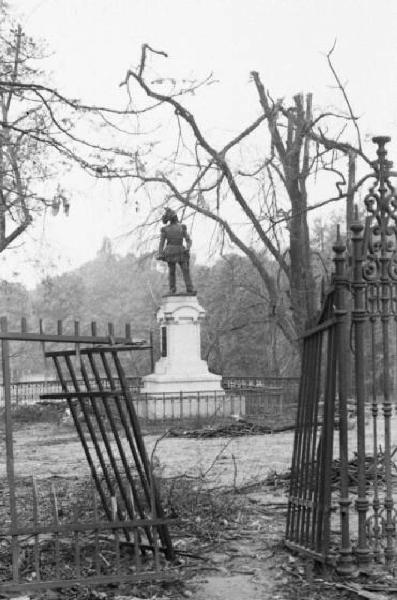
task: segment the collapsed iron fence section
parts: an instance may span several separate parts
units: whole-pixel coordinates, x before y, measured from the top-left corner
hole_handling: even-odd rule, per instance
[[[147,509],[155,510],[156,515],[163,517],[159,494],[154,479],[152,470],[143,440],[133,400],[130,394],[119,356],[120,348],[98,346],[77,351],[65,350],[47,352],[46,356],[52,358],[63,391],[58,394],[49,394],[48,398],[65,398],[67,402],[105,512],[109,513],[109,496],[115,498],[117,513],[120,519],[126,513],[131,520],[137,517],[144,520]],[[158,531],[166,557],[171,560],[174,556],[170,537],[166,526],[159,526]],[[107,374],[108,389],[104,388],[100,374],[102,370]],[[153,548],[154,540],[148,535],[149,547]],[[113,473],[117,485],[116,489],[112,484],[111,477]],[[83,385],[79,383],[78,374],[83,377]],[[136,476],[132,474],[132,469],[136,470]],[[127,491],[131,489],[132,497]]]
[[[28,332],[24,319],[21,331],[8,331],[7,319],[1,318],[0,323],[2,374],[5,403],[5,458],[7,479],[0,481],[2,501],[0,505],[0,591],[73,586],[91,584],[148,581],[174,578],[173,560],[175,555],[168,528],[172,519],[164,515],[152,463],[147,454],[133,402],[118,353],[122,351],[146,350],[149,346],[132,342],[130,336],[122,338],[114,336],[113,327],[109,328],[109,335],[98,336],[94,322],[91,334],[80,335],[79,323],[75,323],[74,334],[66,334],[58,324],[58,334],[46,335],[42,329],[37,333]],[[40,478],[20,476],[14,450],[15,433],[13,425],[11,390],[10,344],[13,340],[45,343],[51,341],[70,347],[45,353],[54,362],[62,391],[47,393],[47,400],[66,400],[86,459],[89,475],[65,485],[62,478],[53,479],[47,472]]]
[[[126,514],[119,511],[117,496],[110,496],[109,510],[104,510],[94,482],[86,479],[79,488],[69,489],[57,482],[32,478],[16,480],[17,501],[13,509],[14,517],[4,519],[0,531],[2,546],[0,569],[0,587],[1,591],[14,590],[27,590],[69,587],[79,584],[91,585],[131,581],[135,582],[171,579],[175,577],[167,562],[159,541],[158,530],[170,524],[170,519],[157,516],[155,502],[145,516],[131,518]],[[133,499],[132,490],[125,481],[131,503]],[[76,500],[70,501],[72,493]]]

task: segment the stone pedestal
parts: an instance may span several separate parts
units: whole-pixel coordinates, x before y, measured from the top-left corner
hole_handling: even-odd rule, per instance
[[[143,378],[144,383],[142,392],[149,394],[204,392],[216,392],[217,396],[224,391],[221,386],[221,376],[210,373],[206,362],[201,359],[200,336],[200,323],[206,313],[194,295],[177,294],[165,296],[157,312],[157,320],[160,325],[161,357],[156,363],[154,373]]]

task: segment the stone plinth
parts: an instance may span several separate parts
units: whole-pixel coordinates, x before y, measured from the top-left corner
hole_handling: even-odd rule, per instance
[[[223,391],[221,385],[221,376],[210,373],[206,361],[201,360],[200,324],[205,315],[205,311],[198,301],[196,295],[185,295],[181,294],[165,296],[157,313],[157,320],[160,326],[161,357],[156,363],[154,373],[143,378],[144,383],[142,392],[149,394],[160,394],[172,392],[204,392],[211,391],[219,393]]]

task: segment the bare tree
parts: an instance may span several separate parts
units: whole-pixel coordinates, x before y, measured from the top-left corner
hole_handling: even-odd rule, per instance
[[[50,206],[55,215],[61,208],[68,214],[70,201],[62,186],[62,176],[74,165],[78,165],[94,176],[102,175],[104,170],[109,169],[119,151],[116,145],[102,143],[104,126],[108,131],[107,139],[112,139],[112,133],[117,131],[118,122],[128,113],[124,108],[114,109],[104,106],[87,105],[76,99],[67,98],[46,82],[46,74],[40,70],[40,61],[43,57],[43,48],[25,33],[19,25],[14,25],[3,5],[0,9],[1,24],[0,39],[0,253],[4,250],[25,232],[37,214]]]
[[[174,150],[166,156],[139,152],[134,155],[134,164],[129,174],[139,182],[137,188],[154,186],[163,191],[164,200],[181,206],[186,216],[200,214],[209,219],[216,225],[221,245],[227,239],[250,259],[266,286],[268,297],[269,314],[288,341],[294,344],[306,325],[315,315],[318,304],[318,287],[315,282],[307,213],[315,208],[347,198],[351,199],[362,181],[356,182],[353,164],[358,156],[366,164],[371,163],[363,152],[356,118],[349,103],[346,113],[331,111],[313,111],[312,95],[295,95],[291,107],[283,100],[274,101],[263,84],[258,71],[251,74],[260,106],[257,118],[220,148],[213,143],[189,108],[189,96],[213,82],[211,77],[200,83],[192,83],[178,88],[172,78],[151,78],[148,62],[150,54],[167,55],[144,44],[138,68],[128,71],[121,85],[126,86],[130,100],[129,109],[142,117],[149,115],[153,122],[166,122],[169,149],[169,122],[173,117],[175,125]],[[314,203],[308,201],[313,178],[327,175],[336,191]],[[251,168],[244,167],[252,147],[261,147]],[[278,266],[278,272],[274,273],[263,258],[263,250]],[[356,135],[358,144],[352,145],[346,131],[350,128]],[[331,51],[327,57],[331,67]],[[187,99],[182,104],[181,95]]]
[[[179,88],[174,78],[151,76],[148,61],[150,55],[166,57],[165,53],[144,44],[139,64],[135,70],[129,70],[122,84],[128,91],[127,106],[122,108],[88,105],[66,97],[43,81],[40,73],[28,65],[36,50],[34,43],[17,27],[1,40],[0,51],[5,59],[0,74],[0,103],[2,111],[0,132],[0,252],[29,227],[35,211],[47,205],[68,210],[68,200],[60,188],[44,195],[44,186],[54,174],[52,165],[76,163],[96,177],[137,181],[134,193],[154,187],[161,195],[161,201],[154,203],[154,209],[160,210],[165,201],[178,204],[189,218],[200,214],[214,223],[221,248],[228,241],[249,258],[265,285],[267,292],[268,317],[292,345],[317,310],[317,294],[308,223],[308,212],[315,208],[347,197],[351,199],[360,182],[354,182],[353,156],[369,162],[362,149],[356,120],[349,104],[347,114],[338,114],[333,111],[314,113],[311,96],[295,95],[292,107],[281,100],[274,101],[266,90],[257,71],[251,74],[258,100],[258,116],[246,127],[220,146],[212,142],[189,108],[189,100],[214,82],[212,76],[201,82],[183,81]],[[311,180],[320,173],[331,173],[337,192],[315,203],[309,201]],[[358,142],[355,147],[342,139],[348,125],[358,132]],[[155,139],[163,123],[168,127],[162,142]],[[103,126],[107,133],[107,144],[103,144]],[[277,269],[269,268],[269,258],[277,265]],[[346,170],[346,157],[350,157],[350,170]],[[252,160],[252,147],[257,149]]]

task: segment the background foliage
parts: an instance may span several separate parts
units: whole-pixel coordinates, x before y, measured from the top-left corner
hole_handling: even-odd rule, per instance
[[[159,356],[158,329],[155,314],[162,296],[167,290],[167,272],[150,254],[138,257],[132,254],[121,257],[113,252],[110,240],[105,239],[95,259],[68,273],[45,279],[31,292],[19,284],[1,282],[0,315],[8,315],[11,327],[19,327],[20,316],[26,316],[31,330],[37,330],[41,318],[45,332],[55,332],[57,320],[62,320],[66,329],[72,330],[74,321],[80,320],[82,331],[88,331],[92,320],[97,322],[99,332],[106,332],[107,322],[114,322],[117,333],[122,334],[126,323],[130,323],[134,337],[148,340],[152,329],[153,334],[155,358]],[[227,376],[297,376],[299,369],[299,358],[295,347],[288,344],[276,326],[273,309],[263,282],[247,257],[235,254],[227,254],[210,266],[192,264],[192,273],[199,300],[206,310],[206,318],[202,326],[202,355],[208,362],[211,371]],[[42,346],[38,344],[25,344],[23,348],[13,343],[14,380],[27,380],[35,376],[51,376],[46,370]],[[330,253],[331,235],[318,235],[319,245],[313,252],[313,260],[319,277],[323,275],[327,257]],[[150,372],[149,352],[132,353],[127,367],[130,375],[143,375]],[[277,266],[264,256],[260,259],[277,275]]]

